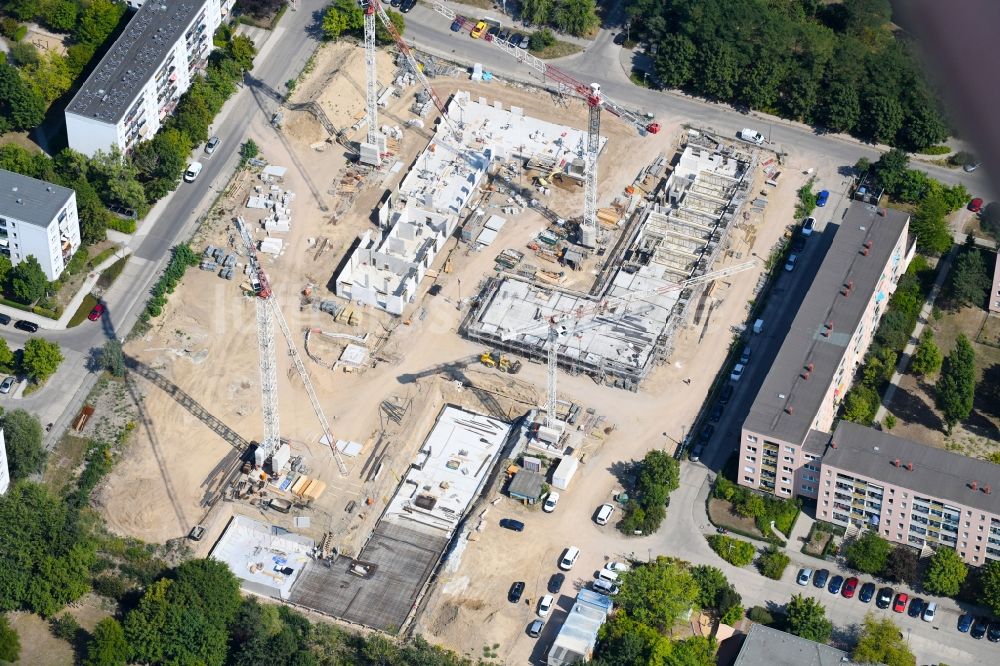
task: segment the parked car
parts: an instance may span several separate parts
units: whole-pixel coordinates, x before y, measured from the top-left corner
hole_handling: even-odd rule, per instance
[[[522,595],[525,585],[524,581],[516,581],[511,586],[508,593],[508,601],[512,603],[518,603]]]
[[[912,599],[909,604],[908,613],[909,617],[916,618],[921,616],[925,606],[925,601],[921,598],[917,597]]]
[[[828,201],[830,192],[826,190],[821,190],[818,195],[816,203],[817,207],[825,207]]]
[[[557,492],[553,491],[548,494],[542,507],[544,512],[553,512],[557,505],[561,495]]]
[[[613,596],[617,595],[620,589],[618,585],[602,579],[596,579],[591,582],[591,586],[594,591],[609,596]]]
[[[456,18],[451,24],[450,28],[452,32],[460,32],[462,28],[463,23],[461,20]]]
[[[744,365],[744,366],[748,365],[750,358],[751,358],[752,350],[750,346],[746,345],[743,349],[740,358],[739,363]]]
[[[842,593],[843,598],[852,598],[855,594],[859,580],[855,577],[850,577],[845,581]]]
[[[561,573],[555,573],[550,578],[547,585],[547,591],[552,594],[558,594],[565,579],[565,575]]]
[[[101,318],[106,308],[104,304],[98,302],[92,309],[88,316],[88,320],[92,321],[96,321]]]
[[[501,527],[507,529],[518,532],[522,532],[524,529],[524,523],[520,521],[512,519],[501,519],[499,523]]]
[[[902,613],[905,609],[907,602],[909,598],[907,593],[901,592],[897,593],[893,603],[892,610],[897,613]]]
[[[613,42],[616,45],[623,45],[626,40],[626,33],[620,32],[614,37]]]
[[[212,136],[208,141],[205,146],[204,152],[208,155],[213,154],[216,150],[221,142],[218,136]]]
[[[537,612],[540,617],[546,617],[549,613],[554,602],[554,598],[552,594],[546,594],[540,599]]]
[[[485,38],[489,41],[491,41],[499,35],[500,31],[500,26],[493,26],[489,28],[489,29]]]
[[[996,620],[992,620],[989,624],[987,628],[987,637],[988,641],[993,642],[1000,642],[1000,621]]]
[[[821,589],[825,587],[828,581],[830,574],[829,570],[824,568],[817,571],[813,578],[813,583],[814,587]]]
[[[8,325],[11,321],[11,317],[5,314],[0,313],[0,324],[4,325]]]
[[[199,162],[192,162],[188,167],[184,174],[184,180],[189,183],[193,183],[197,178],[203,169],[203,165]]]
[[[983,204],[983,199],[978,197],[971,200],[968,205],[968,210],[975,213],[979,213],[981,211]]]
[[[876,599],[876,606],[881,609],[885,609],[889,607],[892,601],[894,591],[888,587],[883,587],[878,592]]]
[[[417,4],[417,0],[403,0],[400,5],[400,11],[403,13],[407,13],[411,11],[415,6]]]
[[[933,622],[935,618],[937,606],[936,602],[929,602],[926,606],[922,615],[922,619],[926,622]]]
[[[7,376],[0,385],[0,394],[9,394],[15,382],[14,376]]]
[[[815,217],[807,217],[803,222],[802,226],[801,231],[804,236],[809,236],[813,232],[815,223]]]
[[[720,394],[719,399],[719,404],[726,405],[731,398],[734,392],[734,388],[732,384],[726,384],[723,388]]]
[[[742,140],[757,145],[762,145],[765,141],[765,137],[761,132],[748,128],[744,128],[738,132],[737,137]]]
[[[618,574],[626,572],[630,570],[630,566],[622,562],[613,561],[605,563],[604,569],[614,572]]]
[[[794,234],[791,246],[792,251],[795,253],[800,253],[805,250],[807,242],[807,238],[800,230]]]
[[[580,549],[574,546],[570,546],[565,551],[559,562],[559,568],[568,571],[572,569],[580,554]]]
[[[733,369],[730,376],[730,380],[733,382],[739,382],[743,375],[745,368],[743,364],[738,363]]]
[[[610,519],[612,514],[613,514],[614,508],[611,504],[603,504],[598,509],[595,515],[595,522],[600,525],[606,525]]]
[[[18,320],[14,325],[14,327],[20,330],[31,333],[37,332],[39,327],[36,323],[25,320]]]
[[[692,448],[689,454],[689,460],[692,462],[699,462],[702,455],[703,455],[705,447],[701,444],[697,444],[696,446]]]
[[[966,172],[971,173],[977,170],[981,166],[981,162],[976,162],[974,163],[970,163],[963,166],[963,170]]]
[[[797,258],[797,254],[792,253],[788,257],[784,266],[784,270],[788,272],[794,271],[796,264]]]
[[[958,631],[964,633],[968,633],[974,621],[973,615],[967,613],[960,616],[957,623],[957,627]]]
[[[544,621],[540,619],[536,619],[531,622],[527,630],[528,635],[533,638],[538,638],[540,635],[544,625]]]
[[[530,44],[530,40],[528,36],[522,34],[518,43],[517,42],[517,46],[522,49],[528,49]]]
[[[709,421],[713,423],[718,422],[723,414],[724,410],[724,406],[720,403],[715,405],[715,407],[709,416]]]
[[[802,568],[798,573],[796,581],[798,585],[803,586],[807,586],[813,573],[812,569],[808,568]]]
[[[835,595],[840,593],[842,587],[844,582],[844,577],[840,575],[834,575],[830,580],[827,588],[830,593]]]
[[[858,596],[859,601],[866,604],[870,602],[874,596],[876,588],[875,584],[871,582],[867,582],[861,586]]]
[[[476,22],[476,24],[470,34],[471,38],[476,39],[481,38],[484,33],[488,29],[488,25],[483,21]]]
[[[509,30],[500,30],[496,36],[496,39],[503,41],[509,41],[509,37],[511,33]]]
[[[970,632],[971,637],[978,640],[983,638],[986,633],[989,622],[987,618],[983,617],[977,617],[973,623]]]
[[[711,424],[707,424],[701,431],[698,438],[698,443],[705,447],[711,439],[713,434],[714,434],[715,426]]]

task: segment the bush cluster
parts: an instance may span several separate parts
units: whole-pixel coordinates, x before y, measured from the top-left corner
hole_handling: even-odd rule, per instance
[[[724,535],[718,534],[708,536],[708,543],[716,553],[726,561],[735,566],[743,567],[749,564],[753,561],[757,551],[753,544],[745,541]]]
[[[679,463],[671,456],[661,450],[653,450],[648,452],[642,461],[637,464],[636,483],[633,494],[625,508],[625,514],[619,525],[619,530],[626,534],[640,533],[651,534],[657,530],[666,514],[666,507],[669,501],[669,494],[679,486]]]
[[[151,297],[140,318],[145,323],[161,314],[163,308],[166,304],[168,295],[174,291],[188,268],[197,265],[198,257],[187,244],[180,244],[173,248],[171,259],[163,273],[153,287],[151,291]]]
[[[740,515],[754,518],[757,527],[769,541],[774,535],[770,527],[772,520],[776,528],[784,534],[789,535],[800,510],[800,502],[796,499],[780,499],[772,496],[756,493],[749,489],[738,485],[719,475],[713,489],[713,496],[731,503],[735,512]]]

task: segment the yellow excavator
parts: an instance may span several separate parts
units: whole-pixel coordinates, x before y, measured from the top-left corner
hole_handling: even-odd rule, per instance
[[[500,372],[512,374],[517,374],[521,368],[521,362],[517,360],[512,361],[505,355],[488,351],[484,351],[480,356],[480,362],[485,366],[491,368],[497,368]]]

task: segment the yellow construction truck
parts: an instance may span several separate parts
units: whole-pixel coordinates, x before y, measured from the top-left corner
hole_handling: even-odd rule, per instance
[[[521,368],[521,362],[517,360],[512,361],[505,355],[499,353],[488,351],[484,351],[480,357],[480,362],[485,366],[491,368],[497,368],[500,372],[512,374],[517,374]]]

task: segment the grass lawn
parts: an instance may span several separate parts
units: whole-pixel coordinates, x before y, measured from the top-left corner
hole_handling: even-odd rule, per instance
[[[708,509],[709,517],[712,523],[718,526],[726,528],[734,532],[751,536],[760,539],[764,538],[763,534],[757,528],[754,518],[741,516],[734,511],[731,503],[723,499],[713,498],[709,500]]]
[[[557,40],[554,44],[541,50],[529,50],[532,54],[542,59],[553,59],[568,56],[582,51],[582,47],[578,44]]]
[[[71,328],[76,326],[83,322],[87,316],[97,303],[97,299],[91,294],[87,294],[82,301],[78,309],[70,319],[67,325],[67,328]]]
[[[494,4],[492,0],[454,0],[461,4],[483,9],[493,9]]]
[[[48,458],[44,469],[42,481],[52,492],[59,493],[73,480],[76,471],[83,462],[89,439],[66,433],[61,439]]]
[[[98,289],[107,290],[121,274],[131,256],[131,254],[120,259],[109,266],[103,271],[98,279],[97,284]]]

